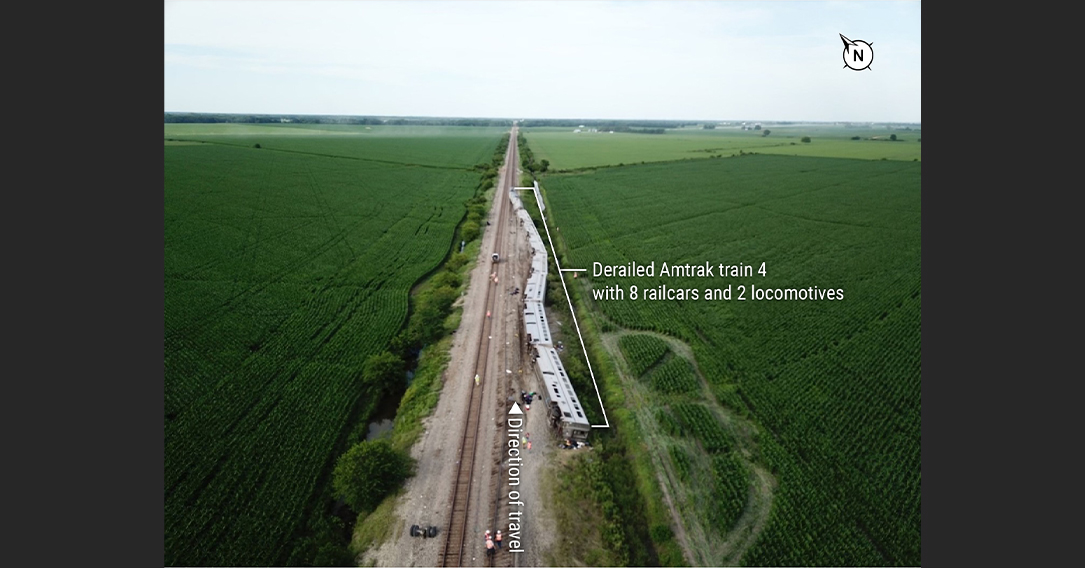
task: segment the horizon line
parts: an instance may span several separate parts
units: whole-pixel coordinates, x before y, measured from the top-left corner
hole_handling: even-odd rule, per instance
[[[775,119],[766,119],[762,118],[752,119],[687,119],[665,118],[626,118],[558,117],[522,117],[518,118],[491,116],[409,115],[318,113],[293,112],[289,113],[245,112],[193,111],[174,111],[166,110],[163,114],[214,115],[252,116],[286,117],[291,116],[368,118],[419,119],[499,120],[517,121],[536,120],[601,121],[643,121],[703,123],[714,122],[782,122],[817,123],[876,123],[921,124],[921,120],[855,120]]]

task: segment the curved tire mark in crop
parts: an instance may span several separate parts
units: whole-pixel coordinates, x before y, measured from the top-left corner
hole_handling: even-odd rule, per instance
[[[680,340],[655,332],[622,330],[603,334],[603,344],[613,359],[623,363],[617,366],[627,394],[631,399],[635,417],[643,430],[664,499],[676,527],[675,536],[689,562],[694,565],[738,565],[742,557],[757,539],[768,522],[777,481],[764,466],[749,459],[745,452],[740,452],[742,460],[751,473],[747,502],[742,514],[728,532],[721,537],[697,512],[692,499],[676,472],[665,444],[655,444],[651,438],[660,439],[671,437],[660,430],[652,411],[656,407],[647,402],[647,388],[627,372],[629,366],[617,343],[622,336],[633,334],[646,334],[662,339],[674,353],[688,359],[700,383],[705,403],[720,417],[729,422],[741,424],[740,432],[752,432],[756,427],[720,404],[711,392],[689,346]],[[755,443],[746,435],[739,435],[737,440],[739,448],[748,448]]]

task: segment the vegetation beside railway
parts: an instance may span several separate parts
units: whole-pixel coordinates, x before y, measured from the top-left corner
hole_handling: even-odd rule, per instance
[[[908,565],[919,559],[919,325],[921,306],[919,227],[920,166],[913,162],[793,156],[743,156],[739,159],[695,160],[610,168],[590,174],[553,174],[543,185],[551,231],[560,256],[570,252],[567,267],[589,268],[590,261],[615,258],[680,262],[720,258],[769,260],[771,276],[788,286],[833,285],[849,290],[848,303],[751,302],[595,301],[574,297],[581,321],[596,313],[608,347],[631,329],[683,345],[704,387],[698,389],[679,368],[664,368],[673,358],[639,363],[623,403],[611,402],[609,389],[603,387],[612,424],[621,425],[619,403],[634,414],[645,453],[663,451],[656,467],[679,504],[677,517],[696,525],[688,541],[710,544],[708,560],[692,559],[696,564],[805,565],[837,564]],[[645,290],[651,286],[704,287],[698,280],[629,280]],[[603,278],[591,285],[626,284]],[[587,278],[572,287],[588,292]],[[754,279],[733,281],[749,288]]]
[[[480,226],[487,216],[492,200],[498,170],[502,165],[510,137],[507,133],[496,147],[490,162],[477,164],[474,168],[481,172],[476,194],[467,202],[465,215],[458,228],[445,261],[413,289],[409,321],[390,344],[387,353],[399,361],[417,360],[413,379],[400,397],[393,428],[386,443],[394,454],[409,459],[409,451],[423,431],[423,421],[437,405],[442,385],[441,378],[448,363],[452,334],[459,326],[462,308],[453,305],[465,291],[478,255],[482,233]],[[361,511],[353,532],[351,551],[355,558],[371,546],[378,545],[391,534],[393,508],[392,504],[398,484],[387,488],[373,507]],[[363,446],[366,423],[357,424],[354,436],[357,441],[343,457]],[[407,472],[400,469],[394,459],[390,473],[399,477],[399,484],[407,478]],[[348,490],[339,493],[342,497]]]
[[[331,477],[337,457],[364,438],[371,416],[390,412],[405,389],[404,374],[421,353],[408,413],[428,413],[437,396],[423,387],[439,380],[443,356],[429,356],[443,328],[457,319],[442,288],[459,286],[468,256],[480,245],[459,249],[472,215],[485,214],[486,200],[474,198],[490,190],[501,159],[491,162],[491,152],[503,135],[495,129],[329,125],[304,130],[287,125],[167,124],[165,156],[165,564],[170,565],[349,565],[354,561],[348,545],[355,514],[334,495]],[[391,441],[409,448],[410,428],[402,428]]]
[[[622,284],[611,279],[566,278],[614,431],[596,437],[607,442],[616,433],[637,451],[628,456],[649,518],[651,542],[662,565],[674,564],[682,541],[688,561],[698,564],[907,564],[919,557],[918,433],[919,338],[918,155],[900,155],[895,163],[877,156],[886,146],[843,138],[842,132],[825,130],[838,138],[817,152],[848,154],[852,159],[804,156],[761,156],[739,150],[733,159],[672,159],[687,150],[706,158],[720,158],[728,139],[747,145],[740,133],[710,137],[697,135],[635,144],[630,137],[553,133],[536,150],[557,160],[542,187],[551,235],[564,268],[590,268],[590,261],[617,258],[643,260],[768,259],[774,275],[800,285],[831,283],[851,291],[847,304],[804,303],[592,301],[591,286]],[[632,337],[661,337],[683,353],[658,353],[645,346],[638,356]],[[566,350],[571,377],[588,376],[577,364],[579,349]],[[634,150],[643,154],[649,165],[620,165]],[[594,166],[574,173],[557,155]],[[599,511],[607,504],[608,491],[593,492]],[[700,283],[674,280],[666,285],[694,287]],[[662,283],[632,280],[644,290]],[[599,353],[594,345],[601,339],[610,349]],[[619,340],[625,338],[629,353],[619,353]],[[587,473],[567,472],[588,480]]]
[[[602,328],[595,314],[583,307],[579,287],[569,280],[568,293],[577,309],[577,322],[607,411],[610,427],[593,429],[590,451],[573,451],[552,466],[546,480],[547,500],[554,505],[558,531],[563,535],[549,560],[551,565],[577,565],[682,566],[687,564],[671,528],[671,522],[652,465],[615,369],[600,340]],[[549,276],[546,302],[567,334],[566,347],[561,353],[562,363],[592,425],[605,422],[579,341],[572,333],[574,328],[565,294],[555,267]],[[523,200],[541,235],[546,235],[535,200],[530,198]],[[558,229],[550,227],[559,263],[565,266],[565,246]],[[548,200],[543,192],[544,205],[550,210]],[[530,186],[530,178],[521,183]]]

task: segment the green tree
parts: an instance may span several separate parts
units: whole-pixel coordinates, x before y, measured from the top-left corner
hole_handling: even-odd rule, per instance
[[[445,286],[456,289],[459,288],[462,283],[462,278],[459,273],[452,269],[447,269],[441,271],[432,278],[430,282],[434,287],[441,287]]]
[[[803,138],[802,136],[801,142],[805,143],[809,143],[811,142],[811,138],[808,136],[804,136]]]
[[[355,566],[356,562],[354,556],[350,551],[348,547],[334,543],[324,543],[320,545],[313,562],[313,566]]]
[[[471,221],[466,221],[462,227],[461,232],[461,236],[463,240],[470,242],[479,236],[480,226],[477,222]]]
[[[369,512],[376,508],[385,497],[401,486],[405,479],[412,474],[413,460],[406,454],[395,450],[387,440],[362,441],[354,446],[339,458],[333,472],[332,486],[336,496],[357,512]]]
[[[435,287],[431,290],[427,299],[427,303],[433,304],[441,314],[441,320],[445,317],[450,310],[452,305],[459,296],[458,292],[452,285],[446,284]],[[455,274],[449,273],[455,276]]]
[[[448,270],[458,270],[462,267],[467,263],[469,259],[465,253],[455,252],[450,257],[447,263]]]
[[[402,358],[387,350],[380,353],[369,356],[363,365],[362,378],[365,385],[385,389],[393,386],[399,381],[404,379],[405,365]]]
[[[896,134],[891,134],[890,139],[892,141],[896,141],[897,139],[897,138]]]

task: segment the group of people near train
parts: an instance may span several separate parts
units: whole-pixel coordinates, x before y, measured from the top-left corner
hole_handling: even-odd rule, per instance
[[[562,449],[577,449],[585,447],[590,447],[588,443],[584,441],[577,441],[567,438],[558,446]]]
[[[501,530],[496,530],[496,535],[491,535],[491,530],[485,530],[485,537],[486,555],[492,557],[497,549],[502,549],[502,534]]]

